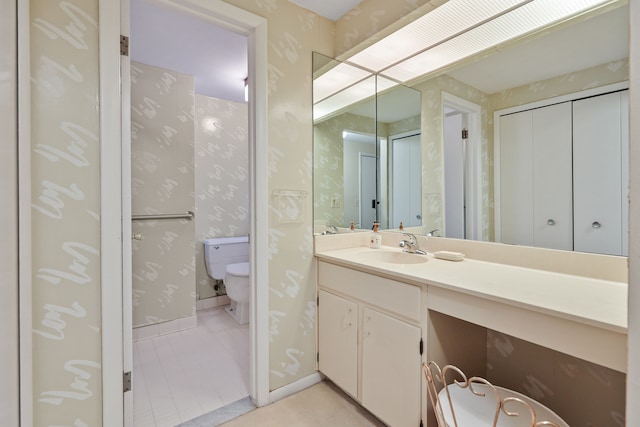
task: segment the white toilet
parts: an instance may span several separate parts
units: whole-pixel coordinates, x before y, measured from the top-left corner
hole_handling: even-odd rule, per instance
[[[249,250],[248,235],[238,237],[204,239],[205,257],[205,262],[208,274],[214,279],[223,280],[226,288],[227,294],[231,302],[225,309],[239,324],[246,324],[249,320],[249,304],[250,294],[249,271]]]

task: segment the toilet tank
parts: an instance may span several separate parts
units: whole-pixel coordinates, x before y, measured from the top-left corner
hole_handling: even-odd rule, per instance
[[[205,262],[208,274],[213,278],[220,280],[224,279],[227,265],[237,263],[249,261],[249,243],[248,236],[240,236],[236,237],[232,237],[205,239],[204,244]]]

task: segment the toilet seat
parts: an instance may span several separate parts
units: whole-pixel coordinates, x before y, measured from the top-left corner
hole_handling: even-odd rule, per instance
[[[240,263],[236,263],[227,265],[226,269],[226,273],[233,276],[242,277],[249,277],[249,262],[242,262]]]

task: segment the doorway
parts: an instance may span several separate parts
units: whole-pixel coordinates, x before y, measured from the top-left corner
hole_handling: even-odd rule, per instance
[[[443,92],[442,123],[444,170],[444,188],[445,200],[443,237],[465,239],[482,240],[481,219],[482,212],[481,207],[480,128],[480,106],[458,97]]]
[[[245,77],[250,101],[248,105],[249,124],[248,128],[249,154],[249,207],[250,224],[248,233],[251,237],[250,260],[251,302],[250,301],[251,323],[248,334],[249,338],[248,353],[246,357],[249,361],[249,381],[247,385],[251,399],[258,407],[269,403],[268,376],[268,350],[267,289],[258,285],[257,277],[264,277],[268,275],[266,258],[262,255],[267,251],[266,215],[257,214],[255,207],[267,205],[266,152],[266,20],[222,2],[213,1],[208,6],[197,6],[183,3],[179,6],[173,2],[153,1],[148,3],[161,4],[168,8],[178,10],[212,24],[245,36],[248,40],[249,73]],[[124,321],[124,358],[123,365],[125,372],[132,369],[131,333],[126,337],[132,326],[131,315],[131,307],[127,307],[127,294],[131,295],[131,280],[125,269],[123,281],[125,282],[123,315]],[[127,115],[127,109],[131,107],[127,95],[129,68],[129,61],[126,57],[122,62],[123,89],[123,170],[127,170],[130,163],[130,155],[127,135],[130,119]],[[131,393],[125,393],[125,425],[133,425],[133,408]],[[123,199],[127,200],[130,195],[130,176],[123,176]],[[122,0],[123,23],[128,23],[129,0]],[[123,253],[125,268],[131,255],[131,246],[125,242]],[[131,215],[130,206],[123,206],[123,214],[125,218]],[[121,30],[125,35],[130,32],[126,26]],[[122,226],[126,236],[128,231],[126,224]],[[212,357],[215,364],[215,356],[207,355]],[[132,42],[133,49],[136,42]],[[131,265],[128,269],[131,274]]]
[[[240,325],[223,309],[230,303],[223,284],[210,278],[206,266],[203,241],[209,238],[249,236],[248,111],[244,93],[248,58],[247,37],[161,4],[132,0],[130,9],[131,23],[130,56],[131,62],[131,164],[133,331],[134,369],[138,386],[134,388],[134,425],[179,424],[247,397],[249,393],[249,324]],[[249,247],[242,261],[248,261]]]

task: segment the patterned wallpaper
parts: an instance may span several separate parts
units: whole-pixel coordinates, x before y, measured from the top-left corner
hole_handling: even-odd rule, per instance
[[[179,213],[195,210],[194,199],[194,105],[194,77],[172,71],[133,62],[131,68],[131,146],[132,182],[132,215]],[[178,319],[195,315],[195,221],[167,219],[168,220],[132,221],[132,234],[142,234],[142,240],[132,240],[133,300],[133,326],[136,327]]]
[[[32,255],[33,387],[33,424],[37,426],[77,426],[100,425],[102,420],[101,367],[100,190],[98,83],[98,51],[97,0],[81,0],[58,2],[32,0],[30,4],[31,82],[32,97],[31,102]]]
[[[269,182],[270,204],[267,208],[269,213],[269,277],[260,280],[268,281],[269,291],[270,389],[276,389],[314,373],[316,360],[316,289],[313,265],[312,200],[312,148],[311,63],[313,50],[333,57],[333,23],[287,1],[275,0],[225,0],[231,4],[268,19],[268,100]],[[288,214],[281,210],[286,207],[274,193],[281,190],[291,190],[303,192],[300,199],[303,216],[300,222],[290,222],[278,220]]]
[[[32,128],[33,234],[38,240],[33,242],[34,408],[35,425],[101,425],[100,341],[99,218],[98,95],[97,0],[72,0],[59,3],[31,0]],[[231,4],[266,18],[268,23],[268,91],[269,191],[287,189],[303,191],[310,195],[312,191],[311,52],[316,51],[334,57],[333,24],[286,1],[272,0],[226,0]],[[270,389],[276,389],[315,372],[315,282],[312,265],[313,258],[311,200],[309,195],[304,201],[307,214],[301,223],[279,223],[278,204],[273,199],[269,206],[269,275],[267,279],[270,292]],[[367,38],[368,32],[357,28],[368,28],[377,15],[394,22],[409,9],[422,3],[403,0],[404,8],[393,2],[376,3],[367,1],[361,5],[362,12],[336,33],[336,40],[350,39],[351,46]],[[430,146],[424,155],[431,159],[439,153]],[[345,44],[335,43],[335,50],[342,51]]]
[[[217,291],[213,289],[214,281],[208,276],[205,264],[203,240],[209,238],[248,235],[250,226],[249,207],[248,104],[229,101],[196,94],[195,123],[195,199],[196,215],[195,228],[196,244],[195,248],[196,260],[196,289],[198,300],[226,293],[223,284]]]
[[[490,95],[489,103],[492,116],[494,111],[541,100],[615,83],[629,80],[629,63],[627,59],[617,61],[597,66],[538,82],[534,82],[526,85],[510,89]]]
[[[345,113],[314,125],[314,222],[318,225],[348,226],[351,220],[357,220],[357,218],[344,219],[345,203],[344,205],[344,184],[343,175],[344,171],[343,140],[343,130],[349,130],[361,133],[375,135],[376,127],[373,119],[350,113]],[[337,198],[340,205],[336,208],[331,208],[331,198]]]

